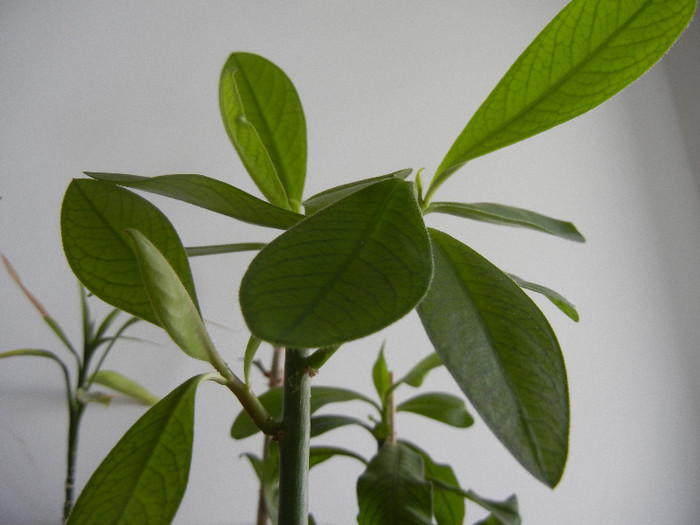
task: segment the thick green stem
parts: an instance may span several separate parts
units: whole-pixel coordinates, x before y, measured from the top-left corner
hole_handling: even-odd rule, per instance
[[[75,483],[75,475],[77,455],[80,423],[83,411],[84,405],[78,401],[74,405],[69,408],[69,421],[68,436],[67,459],[65,486],[65,498],[63,508],[63,523],[67,522],[74,503]]]
[[[311,380],[306,362],[307,350],[287,348],[285,357],[282,435],[279,443],[280,453],[279,513],[279,525],[306,525],[308,521],[308,485],[310,422],[310,386]]]

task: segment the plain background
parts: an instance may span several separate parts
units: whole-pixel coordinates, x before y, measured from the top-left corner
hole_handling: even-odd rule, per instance
[[[341,2],[49,2],[15,1],[0,2],[0,250],[11,260],[27,285],[76,342],[80,340],[78,288],[63,256],[58,223],[62,195],[70,180],[85,170],[141,174],[202,173],[255,193],[222,127],[216,101],[219,71],[230,51],[255,51],[280,65],[297,85],[307,116],[309,153],[306,196],[334,185],[410,167],[431,175],[459,131],[519,53],[563,5],[565,1]],[[587,244],[572,243],[531,232],[430,215],[428,222],[462,239],[503,269],[558,290],[578,306],[582,319],[577,325],[536,297],[559,337],[568,367],[572,415],[570,458],[561,484],[552,491],[529,476],[478,420],[472,429],[453,430],[414,416],[399,416],[398,432],[455,467],[462,486],[494,500],[517,493],[525,524],[696,524],[700,518],[700,395],[699,312],[700,210],[693,170],[697,171],[697,116],[698,48],[681,41],[684,48],[612,101],[573,122],[470,163],[441,188],[437,200],[490,201],[524,207],[574,222],[587,238]],[[0,361],[0,524],[58,524],[62,499],[66,420],[61,378],[56,364],[33,357]],[[174,523],[183,524],[253,523],[256,501],[256,481],[241,452],[260,450],[259,437],[236,443],[227,436],[238,405],[228,391],[208,383],[198,392],[193,463],[188,490]],[[232,254],[191,261],[203,311],[219,350],[237,371],[248,335],[237,305],[237,287],[251,254]],[[371,391],[371,365],[384,339],[389,366],[399,376],[432,350],[414,313],[389,329],[342,348],[313,381]],[[132,333],[149,342],[120,344],[105,363],[163,395],[189,377],[208,369],[180,353],[157,328],[141,323]],[[361,464],[340,458],[312,470],[311,508],[319,523],[343,525],[356,521],[355,483]],[[78,466],[78,488],[144,408],[116,398],[111,407],[90,406],[84,417]],[[62,351],[52,334],[6,274],[0,271],[0,351],[27,346]],[[152,198],[172,219],[186,245],[270,240],[275,232],[251,227],[178,203]],[[369,458],[373,441],[359,430],[327,434],[318,442],[351,447]],[[445,371],[435,371],[424,388],[458,392]],[[367,417],[365,406],[337,405],[340,412]],[[485,516],[475,506],[468,506],[468,523]],[[399,400],[414,393],[399,389]],[[107,309],[94,299],[95,312]]]

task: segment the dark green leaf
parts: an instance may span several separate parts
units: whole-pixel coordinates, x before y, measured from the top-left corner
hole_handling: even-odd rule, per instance
[[[131,314],[156,324],[158,320],[154,312],[142,281],[137,260],[125,233],[126,229],[136,229],[146,236],[165,257],[176,272],[195,304],[194,287],[187,258],[178,236],[168,219],[152,204],[128,190],[96,181],[86,180],[73,180],[67,190],[63,201],[61,215],[61,230],[64,250],[71,269],[82,283],[93,293],[108,303]]]
[[[467,491],[469,499],[475,502],[485,509],[492,513],[484,520],[474,525],[521,525],[522,521],[519,512],[517,497],[513,495],[503,502],[486,499],[479,496],[472,491]]]
[[[158,249],[139,231],[130,229],[126,232],[129,237],[140,268],[143,282],[149,296],[153,310],[160,324],[172,339],[185,353],[194,358],[212,362],[217,353],[204,325],[196,305],[175,271]]]
[[[416,396],[397,405],[396,410],[397,412],[401,411],[415,413],[458,428],[467,428],[473,424],[473,419],[467,410],[464,401],[457,397],[450,394],[438,392],[428,392]]]
[[[353,458],[367,465],[367,461],[360,455],[352,451],[346,449],[335,447],[310,447],[310,468],[315,466],[327,460],[337,456]]]
[[[361,401],[370,404],[378,410],[380,409],[373,401],[362,394],[347,389],[332,387],[321,387],[311,387],[311,412],[312,414],[322,407],[328,404],[333,403],[353,401]],[[282,387],[277,387],[271,389],[259,396],[260,401],[271,417],[277,420],[281,419],[282,411]],[[231,430],[231,436],[235,439],[242,439],[253,435],[259,431],[246,412],[242,411],[235,419]]]
[[[366,470],[359,478],[357,484],[357,496],[359,508],[358,525],[430,525],[432,521],[432,495],[431,484],[425,480],[423,460],[420,455],[404,445],[386,442],[381,448],[378,453],[370,462]]]
[[[85,172],[85,174],[95,179],[180,200],[211,211],[228,216],[241,221],[262,226],[285,229],[302,219],[302,215],[266,202],[222,181],[197,174],[179,174],[145,177],[124,174]]]
[[[355,425],[362,427],[372,433],[372,428],[363,421],[353,417],[336,415],[320,415],[311,417],[311,430],[310,428],[311,437],[315,437],[327,432],[344,426]]]
[[[384,355],[384,344],[382,344],[378,357],[373,366],[372,375],[375,388],[379,398],[383,400],[385,395],[389,389],[391,385],[390,373],[389,373]]]
[[[512,274],[508,274],[510,278],[514,281],[521,287],[544,295],[565,314],[575,322],[579,322],[579,315],[574,305],[560,294],[551,289],[538,284],[526,281]]]
[[[562,475],[568,451],[569,409],[566,373],[563,358],[554,333],[543,315],[530,299],[510,278],[468,247],[444,233],[431,229],[435,267],[435,274],[430,291],[417,310],[429,337],[445,365],[490,428],[520,463],[534,476],[549,486],[555,487]]]
[[[647,71],[670,47],[691,19],[697,4],[696,0],[573,0],[547,25],[515,62],[474,115],[457,139],[438,168],[428,194],[467,161],[544,131],[590,110],[614,95]]]
[[[261,249],[265,246],[265,243],[232,243],[234,244],[214,245],[191,247],[184,248],[188,257],[202,256],[207,255],[213,255],[246,251],[257,251]]]
[[[390,174],[361,180],[334,187],[323,191],[305,200],[303,203],[306,213],[310,215],[331,204],[345,197],[370,185],[393,178],[406,179],[412,171],[411,169],[404,169]]]
[[[220,77],[219,96],[220,108],[225,128],[244,165],[255,183],[268,200],[275,205],[297,211],[301,202],[305,178],[307,149],[306,140],[306,125],[302,106],[293,84],[281,69],[266,59],[250,53],[232,53],[224,66]]]
[[[522,227],[548,233],[562,238],[584,243],[585,239],[572,223],[555,219],[524,209],[492,203],[475,203],[471,204],[448,202],[432,202],[423,213],[438,212],[495,224]]]
[[[194,402],[197,386],[207,378],[206,374],[191,378],[151,408],[129,429],[96,470],[81,493],[69,518],[69,525],[100,523],[102,525],[138,523],[145,525],[169,524],[175,515],[185,490],[189,474],[192,446],[194,415]]]
[[[314,348],[328,346],[360,338],[382,329],[410,312],[426,293],[432,274],[429,240],[411,184],[394,178],[362,189],[310,216],[288,230],[270,243],[254,258],[242,280],[240,291],[240,299],[243,315],[252,333],[264,340],[277,345],[299,348]]]
[[[434,352],[423,359],[416,365],[402,378],[395,384],[400,384],[404,383],[416,388],[421,386],[427,374],[433,369],[443,365],[443,364],[439,356]]]
[[[105,386],[123,394],[139,402],[149,406],[158,402],[159,398],[151,393],[134,381],[115,371],[109,370],[100,370],[91,376],[89,382]]]
[[[427,453],[411,443],[401,442],[405,445],[421,455],[423,459],[425,471],[425,478],[431,481],[433,488],[433,513],[436,519],[437,525],[462,525],[465,517],[465,505],[463,496],[451,490],[446,490],[440,486],[444,484],[451,486],[458,487],[459,483],[452,469],[449,465],[439,464],[434,462]]]

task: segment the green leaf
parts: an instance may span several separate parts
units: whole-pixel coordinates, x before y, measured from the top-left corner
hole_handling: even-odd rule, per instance
[[[134,381],[115,371],[109,370],[100,370],[91,376],[89,382],[105,386],[123,394],[139,402],[149,406],[158,402],[159,398],[151,393]]]
[[[463,525],[465,514],[465,505],[463,496],[451,490],[445,490],[441,485],[448,485],[458,487],[459,483],[452,469],[449,465],[439,464],[433,461],[427,453],[411,443],[403,442],[401,443],[421,455],[423,459],[425,472],[425,478],[430,481],[433,487],[433,512],[437,525]]]
[[[401,411],[415,413],[458,428],[467,428],[473,424],[473,419],[467,410],[464,401],[457,397],[446,393],[436,392],[428,392],[416,396],[397,405],[396,410],[397,412]]]
[[[306,218],[271,242],[253,259],[241,283],[240,299],[243,315],[252,333],[273,344],[297,348],[314,348],[334,345],[363,337],[384,328],[411,311],[427,291],[432,273],[429,240],[411,183],[394,178],[364,188]]]
[[[529,297],[506,275],[471,249],[447,234],[431,229],[435,267],[435,274],[430,291],[417,310],[429,337],[445,365],[489,427],[521,464],[535,477],[551,487],[556,486],[562,475],[568,451],[569,411],[567,382],[564,362],[556,337],[546,319]]]
[[[176,344],[188,355],[196,359],[213,362],[217,353],[204,325],[196,305],[175,271],[158,249],[138,230],[128,229],[127,233],[131,241],[139,266],[144,284],[151,302],[153,310],[160,324]]]
[[[511,279],[522,288],[530,290],[541,294],[545,296],[565,314],[575,322],[579,322],[579,314],[574,305],[564,297],[555,291],[542,285],[526,281],[512,274],[507,274]]]
[[[310,433],[312,438],[340,427],[354,425],[364,428],[371,433],[373,428],[371,427],[363,421],[353,417],[337,415],[319,415],[311,418],[311,426]]]
[[[238,154],[251,177],[266,198],[275,205],[297,211],[301,202],[305,178],[307,149],[306,140],[306,125],[303,110],[297,93],[291,81],[281,69],[266,59],[250,53],[232,53],[224,66],[220,77],[219,96],[220,110],[226,130]]]
[[[310,447],[310,468],[315,466],[327,460],[337,456],[355,459],[366,465],[367,465],[367,461],[360,455],[350,450],[342,448],[325,446],[327,447]]]
[[[630,84],[650,68],[671,46],[691,19],[696,6],[697,0],[572,0],[539,34],[510,68],[472,118],[454,143],[439,167],[428,191],[429,195],[458,168],[469,160],[542,132],[586,112],[600,104]]]
[[[585,242],[584,238],[572,223],[551,218],[534,212],[519,208],[491,203],[476,203],[472,204],[449,202],[433,202],[425,209],[424,214],[432,212],[444,213],[489,223],[522,227],[539,231],[577,242]]]
[[[503,502],[482,498],[472,491],[467,491],[468,498],[487,510],[492,513],[484,520],[474,525],[521,525],[522,521],[519,512],[517,497],[513,495]]]
[[[362,394],[351,390],[333,387],[311,387],[311,404],[310,408],[312,414],[327,404],[354,401],[361,401],[370,404],[379,411],[380,410],[376,403]],[[265,392],[259,396],[259,400],[272,418],[280,421],[282,413],[282,387],[276,387]],[[231,436],[235,439],[243,439],[255,434],[260,431],[244,410],[235,418],[231,431]]]
[[[264,247],[266,243],[232,243],[234,244],[214,245],[191,247],[184,248],[188,257],[202,256],[207,255],[213,255],[246,251],[258,251]]]
[[[423,359],[410,370],[405,376],[395,383],[395,385],[404,383],[416,388],[421,386],[425,378],[430,371],[438,367],[443,365],[443,364],[439,356],[434,352]]]
[[[387,180],[396,178],[404,180],[409,176],[412,171],[411,169],[404,169],[389,174],[356,181],[331,188],[323,191],[305,200],[303,203],[306,213],[310,215],[331,204],[347,196],[368,186]]]
[[[386,394],[391,386],[390,372],[389,373],[384,355],[384,344],[382,344],[378,357],[373,366],[372,373],[373,380],[376,391],[380,399],[384,400]]]
[[[422,456],[403,445],[386,442],[381,448],[378,453],[370,462],[366,470],[359,478],[357,484],[357,496],[359,508],[358,525],[430,525],[432,521],[432,492],[430,483],[424,480],[424,466]]]
[[[131,427],[110,452],[90,478],[77,501],[68,521],[68,525],[91,524],[99,523],[103,525],[137,523],[147,525],[169,524],[173,518],[184,494],[188,478],[192,449],[194,414],[194,402],[197,386],[208,377],[207,373],[188,380],[151,408]]]
[[[86,175],[98,180],[160,195],[186,202],[205,209],[245,222],[261,226],[285,229],[302,219],[302,215],[266,202],[222,181],[197,174],[179,174],[145,177],[124,174],[85,172]]]
[[[251,335],[248,341],[244,355],[244,379],[246,384],[250,384],[249,379],[250,371],[253,361],[262,341],[254,335]]]
[[[145,235],[164,255],[177,274],[196,305],[193,283],[187,258],[178,236],[168,219],[152,204],[128,190],[96,181],[76,179],[71,182],[64,197],[61,214],[61,230],[64,250],[71,269],[86,288],[106,302],[135,316],[155,324],[159,323],[141,278],[138,262],[125,233],[126,229],[136,229]]]
[[[279,446],[274,442],[269,442],[268,457],[264,461],[252,454],[246,453],[243,455],[249,460],[255,471],[262,488],[265,507],[271,522],[274,525],[278,523],[279,472]]]

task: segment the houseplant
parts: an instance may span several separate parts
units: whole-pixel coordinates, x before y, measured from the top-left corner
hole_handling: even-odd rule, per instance
[[[489,390],[482,385],[467,394],[509,449],[535,476],[552,486],[559,479],[566,455],[566,435],[568,431],[565,377],[558,347],[544,321],[511,280],[457,241],[437,231],[426,232],[421,215],[429,211],[448,210],[454,213],[535,226],[565,236],[573,233],[568,224],[521,212],[502,208],[431,203],[432,196],[441,183],[467,160],[526,137],[578,115],[603,101],[642,73],[668,48],[692,15],[694,3],[658,2],[620,6],[616,3],[574,2],[558,16],[509,72],[449,151],[424,195],[418,177],[414,183],[403,183],[404,172],[327,192],[306,201],[305,211],[310,214],[315,200],[329,205],[305,219],[294,215],[301,199],[298,174],[289,179],[263,156],[280,137],[254,140],[260,130],[242,86],[230,66],[237,67],[238,77],[245,76],[246,67],[238,62],[262,63],[272,76],[277,70],[259,57],[237,53],[222,76],[223,114],[233,140],[257,183],[276,208],[267,207],[213,181],[183,176],[147,179],[105,174],[92,174],[103,181],[171,194],[183,199],[182,184],[197,184],[198,192],[186,189],[187,198],[221,212],[236,199],[251,206],[253,215],[241,216],[241,207],[231,213],[246,220],[285,228],[298,219],[300,223],[262,250],[244,279],[241,294],[243,313],[253,332],[261,338],[291,347],[321,347],[308,362],[304,351],[288,351],[288,358],[296,358],[301,369],[312,364],[316,366],[332,353],[337,344],[380,329],[417,305],[424,324],[445,363],[465,391],[485,376],[469,377],[474,370],[460,368],[465,349],[443,347],[445,327],[435,325],[449,318],[439,310],[449,291],[465,287],[467,279],[459,271],[451,275],[445,269],[454,261],[470,261],[459,268],[477,268],[486,278],[488,294],[478,296],[483,302],[475,306],[480,315],[496,307],[519,305],[511,321],[517,327],[517,313],[526,311],[525,332],[541,334],[531,353],[543,352],[555,369],[541,370],[544,383],[557,382],[556,393],[543,402],[518,392],[514,396],[515,417],[498,420],[498,414],[509,394],[493,399],[481,399]],[[233,376],[211,346],[197,319],[195,301],[183,254],[166,223],[153,210],[129,194],[106,185],[80,181],[69,187],[64,207],[64,242],[70,262],[86,260],[74,252],[89,235],[79,232],[80,223],[88,224],[88,216],[79,217],[79,200],[115,204],[116,209],[102,211],[118,215],[119,232],[127,228],[135,251],[113,252],[113,261],[125,254],[116,266],[125,271],[129,262],[134,278],[129,283],[140,295],[133,305],[118,304],[131,312],[164,325],[188,354],[213,362],[226,383],[236,394],[264,430],[275,435],[278,427],[267,418],[241,380]],[[265,284],[280,278],[296,278],[275,273],[280,270],[275,258],[285,262],[302,240],[318,240],[317,250],[330,246],[329,241],[345,240],[358,246],[379,240],[364,256],[381,260],[379,278],[371,283],[388,284],[381,300],[396,299],[389,309],[379,300],[374,315],[361,319],[368,302],[351,311],[357,324],[333,321],[331,330],[315,323],[296,334],[289,322],[288,313],[276,318],[272,315],[284,299],[302,311],[314,305],[288,293],[290,281],[283,281],[283,290],[274,289],[275,303],[262,300]],[[343,237],[325,226],[356,211],[355,223],[382,226],[376,237]],[[534,405],[545,405],[544,414],[556,414],[544,428],[530,429],[532,415],[519,417]],[[111,269],[104,269],[101,282],[86,283],[97,295],[109,292]],[[387,232],[395,231],[398,220],[405,239],[389,249],[386,259],[378,249],[396,239]],[[170,307],[189,308],[189,329],[171,317]],[[512,337],[512,330],[493,315],[489,332]],[[180,294],[177,303],[161,296],[154,283],[172,282],[171,294]],[[484,338],[492,360],[508,343],[493,344]],[[322,253],[302,249],[298,255],[315,261]],[[303,506],[283,516],[298,521],[305,512]],[[490,293],[500,288],[508,299],[494,303]],[[515,436],[498,424],[520,422]],[[299,157],[291,153],[296,146],[285,143],[282,156]],[[507,389],[518,369],[498,382]],[[316,278],[303,281],[299,289],[312,290]],[[296,468],[282,468],[282,472],[303,473],[303,459]],[[178,393],[188,398],[193,394],[194,382]],[[349,281],[353,289],[366,292],[353,276]],[[474,303],[464,296],[455,299],[461,307]],[[373,212],[388,211],[381,222],[375,219]],[[120,232],[115,238],[115,246],[125,248]],[[523,86],[539,90],[539,95],[517,89]],[[242,99],[237,107],[233,88],[238,88]],[[89,280],[82,270],[73,266],[82,281]],[[344,266],[331,260],[326,268],[337,269]],[[320,313],[309,308],[309,313],[332,315],[325,306]],[[215,200],[227,191],[226,204]],[[162,251],[171,264],[165,264],[157,251]],[[584,42],[597,42],[601,47],[579,45]],[[299,134],[291,131],[287,139],[299,139]],[[139,269],[144,274],[145,289],[140,283]],[[544,74],[540,77],[527,76],[532,71]],[[524,391],[531,392],[534,385],[523,385]],[[201,190],[220,190],[203,196]],[[527,364],[539,361],[529,354]],[[586,40],[585,30],[590,30],[591,41]],[[295,429],[285,427],[287,437]],[[295,366],[288,366],[289,373],[295,373]],[[653,38],[647,32],[660,30]],[[298,371],[299,380],[308,383]],[[360,272],[366,284],[366,272]],[[333,289],[343,295],[345,289]],[[614,71],[604,69],[612,64]]]

